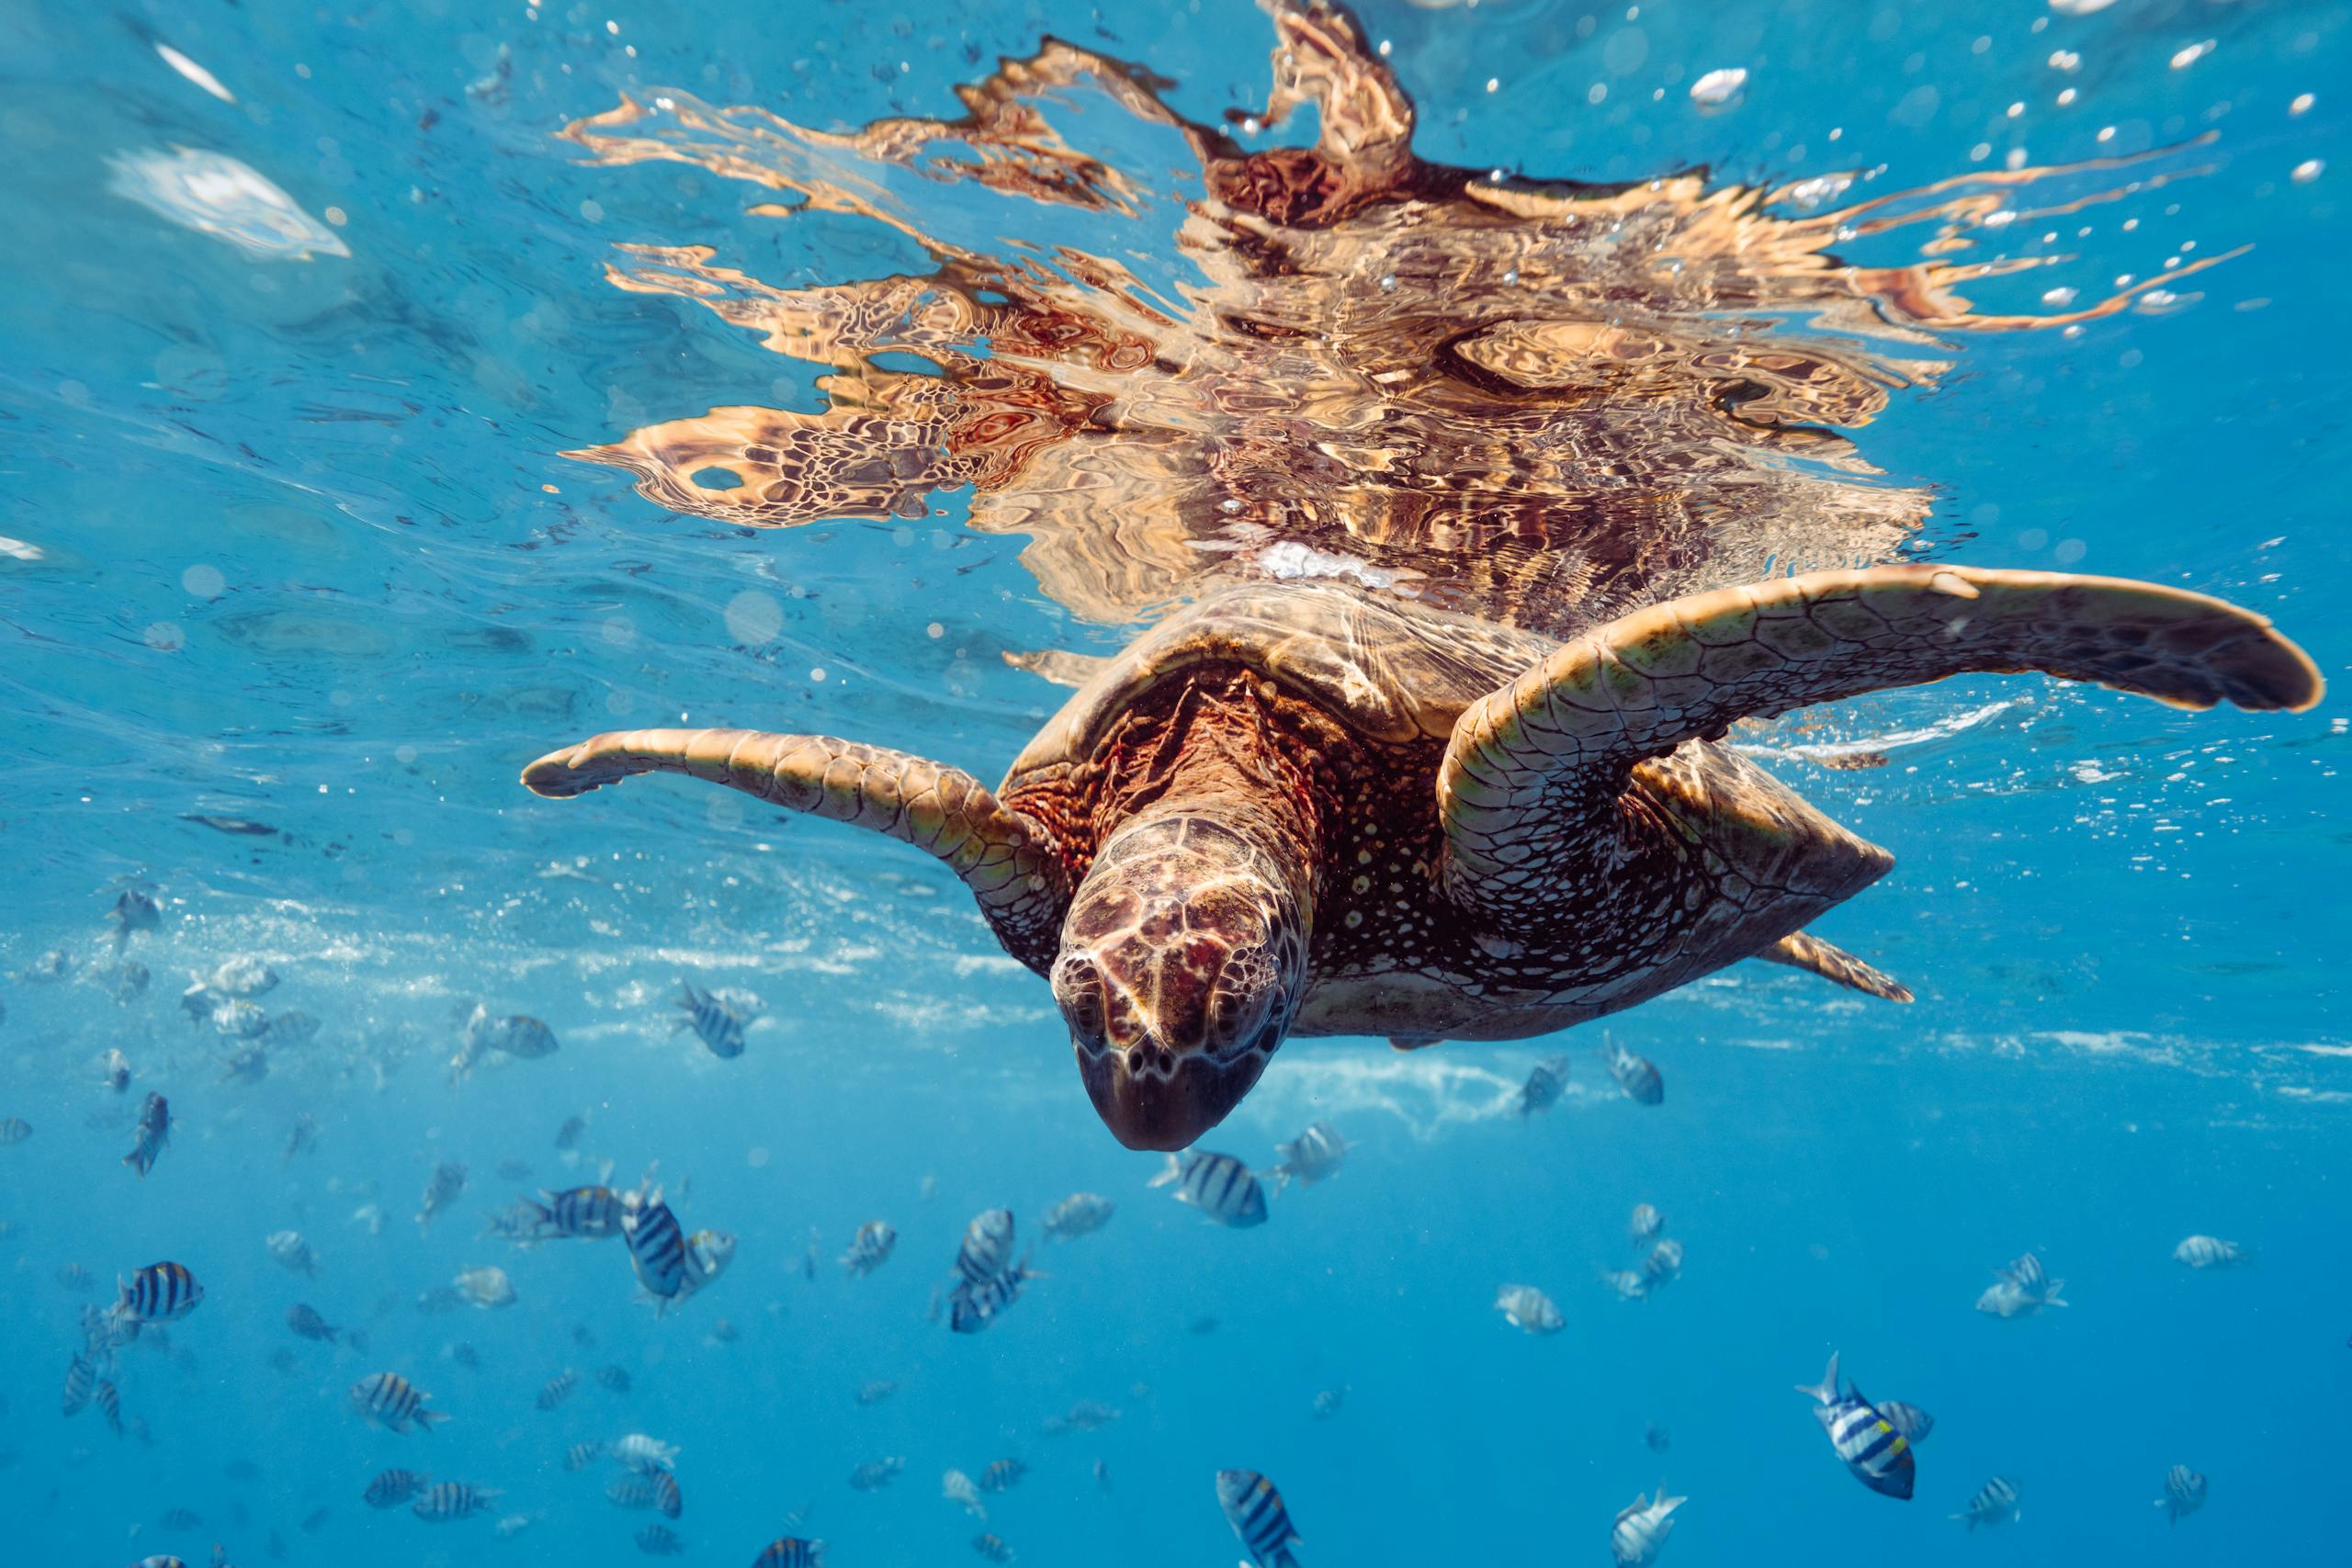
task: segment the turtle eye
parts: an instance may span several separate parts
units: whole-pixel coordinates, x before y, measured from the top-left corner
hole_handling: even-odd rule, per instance
[[[1067,954],[1056,964],[1051,986],[1075,1043],[1097,1054],[1104,1048],[1106,1034],[1106,1010],[1102,982],[1094,964],[1083,958]]]

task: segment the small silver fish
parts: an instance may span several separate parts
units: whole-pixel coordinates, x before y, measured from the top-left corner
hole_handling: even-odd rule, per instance
[[[867,1461],[857,1466],[850,1475],[849,1484],[854,1491],[872,1492],[886,1487],[904,1468],[904,1460],[896,1456],[884,1459]]]
[[[461,1270],[451,1282],[470,1304],[481,1309],[496,1309],[513,1305],[517,1299],[516,1292],[503,1269],[493,1265]]]
[[[1336,1174],[1344,1163],[1349,1146],[1334,1127],[1325,1122],[1311,1124],[1297,1139],[1276,1145],[1278,1162],[1271,1173],[1278,1193],[1294,1179],[1307,1186]]]
[[[943,1499],[956,1503],[973,1517],[985,1523],[989,1515],[972,1479],[959,1470],[950,1469],[943,1476],[942,1492]]]
[[[1498,1290],[1494,1305],[1511,1325],[1532,1335],[1547,1336],[1557,1333],[1565,1327],[1565,1319],[1555,1303],[1542,1290],[1527,1285],[1506,1284]]]
[[[1079,1192],[1063,1199],[1047,1211],[1042,1221],[1043,1227],[1050,1237],[1066,1240],[1091,1234],[1105,1225],[1114,1213],[1115,1206],[1109,1199],[1089,1192]]]
[[[1663,1224],[1663,1216],[1660,1211],[1649,1203],[1637,1203],[1632,1212],[1628,1226],[1628,1237],[1636,1247],[1647,1244],[1660,1234]]]
[[[698,991],[690,981],[682,981],[678,1004],[684,1014],[673,1027],[688,1027],[714,1055],[725,1060],[738,1057],[744,1052],[747,1020],[740,1015],[718,992]]]
[[[1556,1056],[1539,1063],[1533,1067],[1515,1100],[1515,1107],[1519,1115],[1524,1118],[1535,1112],[1547,1110],[1562,1097],[1569,1077],[1569,1059],[1566,1056]]]
[[[1311,1404],[1312,1414],[1317,1420],[1332,1418],[1340,1411],[1349,1390],[1349,1385],[1341,1384],[1321,1390],[1315,1395]]]
[[[153,1168],[161,1153],[168,1146],[171,1121],[167,1102],[162,1095],[152,1092],[146,1095],[137,1120],[133,1150],[120,1162],[133,1168],[142,1179]]]
[[[1972,1498],[1964,1511],[1949,1516],[1954,1521],[1965,1521],[1972,1532],[1980,1525],[1996,1526],[2012,1521],[2019,1517],[2019,1485],[2011,1478],[1996,1475],[1986,1482]]]
[[[424,1188],[415,1222],[421,1229],[429,1226],[432,1220],[449,1207],[463,1191],[468,1177],[468,1168],[463,1163],[443,1162],[435,1165]]]

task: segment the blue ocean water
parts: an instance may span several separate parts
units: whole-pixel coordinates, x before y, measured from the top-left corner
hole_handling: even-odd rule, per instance
[[[985,1529],[1031,1563],[1233,1562],[1216,1471],[1272,1477],[1316,1564],[1603,1558],[1618,1510],[1660,1483],[1683,1497],[1664,1562],[2332,1562],[2351,1335],[2341,699],[2303,714],[2184,713],[2100,689],[1979,675],[1805,712],[1731,739],[1900,863],[1815,927],[1919,993],[1902,1009],[1742,963],[1606,1025],[1665,1074],[1662,1107],[1625,1100],[1593,1055],[1602,1029],[1505,1045],[1295,1038],[1209,1145],[1259,1166],[1317,1120],[1349,1141],[1345,1168],[1232,1232],[1174,1202],[1091,1111],[1046,987],[1002,953],[954,877],[912,851],[676,780],[553,804],[514,782],[533,756],[605,727],[731,721],[900,745],[995,777],[1066,695],[1004,654],[1113,652],[1216,570],[1493,588],[1547,544],[1301,527],[1227,468],[1238,513],[1158,507],[1245,400],[1188,374],[1230,344],[1135,331],[1166,380],[1129,393],[1121,339],[1068,357],[987,315],[1016,284],[1132,326],[1153,302],[1213,299],[1235,250],[1179,121],[1258,149],[1314,144],[1329,107],[1265,125],[1274,24],[1253,6],[306,6],[7,7],[0,590],[9,785],[0,796],[0,1112],[32,1130],[0,1150],[0,1454],[12,1562],[630,1562],[664,1522],[691,1562],[745,1563],[779,1535],[822,1537],[832,1564],[963,1562]],[[2138,576],[2270,615],[2335,679],[2347,664],[2341,509],[2350,6],[2288,3],[1561,5],[1365,6],[1362,38],[1412,101],[1417,154],[1516,192],[1578,180],[1680,224],[1633,263],[1564,234],[1520,264],[1596,279],[1579,321],[1728,338],[1735,372],[1797,343],[1853,371],[1780,422],[1824,437],[1802,452],[1677,423],[1674,392],[1609,384],[1629,484],[1691,501],[1716,558],[1776,562],[1841,518],[1860,554]],[[657,1169],[683,1221],[737,1237],[731,1268],[657,1318],[614,1240],[515,1247],[481,1226],[514,1197]],[[1798,1393],[1834,1349],[1867,1393],[1933,1412],[1908,1505],[1847,1477]],[[117,1353],[123,1435],[58,1393],[115,1277],[168,1258],[203,1283],[195,1313]],[[926,1317],[973,1213],[1001,1204],[1045,1276],[981,1336]],[[676,1521],[607,1502],[614,1463],[566,1470],[567,1448],[634,1432],[678,1444]],[[178,993],[241,955],[280,977],[254,1005],[320,1021],[239,1050]],[[843,347],[815,291],[957,271],[974,319],[894,299],[876,344]],[[1370,381],[1292,410],[1282,442],[1368,470]],[[480,1517],[434,1524],[360,1496],[395,1465],[503,1493]],[[681,980],[757,994],[746,1050],[723,1060],[675,1026]],[[1687,1248],[1681,1278],[1633,1303],[1608,1289],[1639,1201]],[[545,1020],[560,1049],[449,1070],[474,1004]],[[428,1436],[367,1428],[345,1391],[379,1371],[408,1377],[451,1419]],[[899,161],[861,126],[976,117],[1001,100],[1039,116]],[[1996,1269],[2034,1251],[2072,1304],[2007,1321],[1972,1309]],[[751,449],[814,427],[841,483],[797,495]],[[1145,72],[1025,77],[957,99],[1051,39]],[[119,1166],[144,1093],[169,1097],[172,1143],[144,1179]],[[938,1487],[1005,1457],[1030,1467],[978,1523]],[[2019,1483],[2022,1517],[1989,1532],[1946,1522],[1996,1473]],[[1445,310],[1489,308],[1372,252],[1362,276]],[[1043,1212],[1076,1190],[1118,1205],[1100,1233],[1048,1243]],[[1566,1326],[1524,1336],[1492,1309],[1502,1284],[1546,1291]],[[2176,1462],[2210,1478],[2211,1504],[2171,1529],[2152,1503]],[[435,1299],[461,1270],[500,1266],[516,1300],[493,1309]],[[1566,1098],[1528,1118],[1510,1100],[1537,1062],[1569,1054]],[[891,1260],[853,1280],[833,1260],[873,1218],[899,1231]],[[2249,1248],[2247,1268],[2191,1271],[2172,1252],[2193,1233]],[[118,955],[104,916],[134,886],[161,909]],[[288,1332],[295,1303],[368,1337],[366,1352]],[[412,1217],[441,1162],[469,1180],[429,1225]],[[1479,456],[1455,429],[1378,436],[1395,447]],[[1479,226],[1432,197],[1428,254]],[[318,1275],[288,1272],[264,1238],[306,1236]],[[1530,494],[1570,485],[1525,450]],[[1742,545],[1748,506],[1788,528]]]

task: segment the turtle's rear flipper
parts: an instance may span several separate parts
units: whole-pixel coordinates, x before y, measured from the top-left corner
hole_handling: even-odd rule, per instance
[[[1445,886],[1470,906],[1522,899],[1545,868],[1607,834],[1633,767],[1695,739],[1720,738],[1737,718],[1775,716],[1806,705],[1969,672],[2039,672],[2137,692],[2181,707],[2207,708],[2225,700],[2248,709],[2309,709],[2324,688],[2312,660],[2259,615],[2198,593],[2117,579],[1920,565],[1826,571],[1691,595],[1623,616],[1566,644],[1525,675],[1473,704],[1457,720],[1437,781],[1438,802],[1447,838]]]
[[[1005,807],[971,775],[923,758],[828,737],[724,729],[647,729],[603,734],[539,758],[524,770],[521,783],[540,795],[566,799],[647,771],[673,772],[722,784],[786,808],[871,829],[925,851],[948,864],[970,887],[1000,933],[1016,952],[1041,940],[1049,956],[1069,897],[1067,872],[1051,834],[1043,825]]]
[[[1912,990],[1844,950],[1800,931],[1781,940],[1756,955],[1758,959],[1804,970],[1845,987],[1898,1003],[1908,1003],[1915,999]]]

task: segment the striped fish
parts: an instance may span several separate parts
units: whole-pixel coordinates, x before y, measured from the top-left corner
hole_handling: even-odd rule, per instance
[[[1545,1292],[1532,1286],[1506,1284],[1498,1290],[1495,1304],[1511,1325],[1532,1335],[1547,1336],[1559,1332],[1565,1325],[1565,1319],[1556,1305]]]
[[[1645,1202],[1635,1205],[1631,1213],[1628,1227],[1629,1240],[1637,1247],[1649,1243],[1660,1234],[1663,1224],[1663,1216],[1660,1211],[1651,1204]]]
[[[120,1162],[134,1168],[141,1179],[150,1172],[169,1142],[170,1119],[168,1103],[162,1095],[151,1092],[144,1097],[137,1121],[133,1148]]]
[[[1257,1177],[1238,1159],[1229,1155],[1196,1150],[1167,1155],[1165,1168],[1148,1184],[1153,1188],[1176,1183],[1174,1196],[1220,1224],[1232,1228],[1250,1228],[1261,1224],[1268,1218],[1264,1194]]]
[[[608,1365],[597,1371],[596,1380],[601,1386],[613,1393],[625,1394],[630,1392],[632,1385],[630,1375],[625,1369],[617,1365]]]
[[[566,1471],[575,1472],[585,1469],[605,1456],[605,1444],[598,1440],[584,1440],[574,1444],[565,1451],[563,1464]]]
[[[29,1123],[18,1117],[0,1118],[0,1146],[18,1145],[26,1141],[32,1135],[33,1130]]]
[[[2203,1506],[2207,1499],[2208,1484],[2206,1477],[2183,1464],[2174,1464],[2167,1472],[2165,1483],[2165,1495],[2155,1500],[2155,1506],[2168,1508],[2168,1524],[2177,1524],[2179,1518],[2194,1513]]]
[[[989,1532],[973,1538],[971,1544],[975,1551],[985,1560],[996,1563],[1009,1563],[1016,1560],[1013,1549],[1000,1537]]]
[[[1971,1531],[1980,1525],[1992,1526],[2010,1522],[2018,1517],[2018,1484],[2011,1478],[1996,1475],[1986,1482],[1972,1498],[1964,1511],[1950,1516],[1952,1520],[1966,1522]]]
[[[1537,1064],[1532,1070],[1516,1100],[1516,1110],[1522,1118],[1549,1108],[1561,1098],[1569,1077],[1569,1058],[1557,1056]]]
[[[1615,1562],[1622,1568],[1645,1568],[1657,1560],[1673,1529],[1672,1513],[1688,1499],[1668,1495],[1662,1482],[1654,1501],[1645,1494],[1638,1494],[1634,1501],[1617,1514],[1611,1531],[1611,1546]]]
[[[605,1494],[608,1500],[617,1506],[628,1509],[650,1509],[656,1505],[656,1492],[651,1476],[630,1474],[617,1477],[608,1483]],[[657,1476],[665,1472],[654,1472]]]
[[[641,1474],[673,1471],[679,1450],[677,1445],[662,1441],[642,1433],[629,1433],[613,1445],[612,1453],[617,1462]]]
[[[130,1568],[188,1568],[188,1564],[180,1557],[166,1552],[143,1557],[132,1564]]]
[[[1649,1292],[1650,1282],[1644,1273],[1628,1270],[1605,1271],[1601,1276],[1602,1281],[1614,1291],[1622,1300],[1635,1301],[1645,1299]]]
[[[202,1288],[184,1264],[164,1260],[141,1269],[127,1282],[118,1278],[120,1297],[112,1311],[117,1320],[144,1324],[175,1322],[188,1315],[205,1299]]]
[[[967,1227],[955,1265],[956,1271],[967,1284],[981,1285],[1000,1275],[1011,1260],[1014,1232],[1014,1216],[1009,1209],[992,1209],[977,1215]]]
[[[1684,1259],[1684,1248],[1681,1243],[1671,1238],[1665,1238],[1657,1243],[1645,1261],[1642,1273],[1646,1289],[1652,1291],[1679,1278]]]
[[[740,1056],[745,1049],[745,1020],[715,992],[697,991],[692,982],[682,980],[679,1005],[684,1014],[675,1027],[689,1027],[712,1054],[725,1060]]]
[[[315,1278],[319,1271],[314,1254],[306,1239],[299,1232],[288,1229],[269,1234],[265,1241],[266,1248],[273,1259],[290,1271]]]
[[[64,1383],[61,1412],[67,1416],[76,1415],[89,1404],[97,1380],[96,1369],[78,1354],[73,1357]]]
[[[1307,1186],[1334,1175],[1341,1167],[1349,1146],[1335,1129],[1324,1122],[1310,1125],[1297,1139],[1275,1145],[1279,1159],[1272,1173],[1278,1193],[1294,1179]]]
[[[415,1220],[421,1229],[427,1226],[434,1218],[452,1204],[463,1190],[468,1178],[468,1168],[463,1163],[443,1162],[436,1165],[429,1177]]]
[[[784,1537],[772,1541],[755,1560],[752,1568],[821,1568],[824,1550],[824,1541],[793,1537]]]
[[[661,1304],[677,1299],[686,1288],[687,1265],[684,1235],[675,1217],[662,1197],[662,1188],[654,1187],[649,1194],[632,1199],[623,1211],[622,1230],[634,1270],[642,1289]]]
[[[665,1526],[656,1524],[648,1526],[637,1532],[633,1538],[640,1551],[648,1555],[662,1556],[680,1556],[685,1549],[677,1535]]]
[[[393,1507],[413,1497],[430,1484],[429,1477],[424,1473],[403,1469],[388,1469],[381,1472],[371,1480],[363,1493],[363,1499],[368,1506],[379,1509]]]
[[[554,1191],[541,1190],[541,1238],[607,1239],[624,1235],[626,1202],[623,1195],[609,1186],[597,1184]]]
[[[1248,1470],[1224,1470],[1216,1474],[1216,1494],[1222,1511],[1257,1568],[1297,1568],[1297,1561],[1289,1547],[1305,1543],[1296,1533],[1279,1493],[1264,1475]]]
[[[1908,1441],[1868,1401],[1859,1389],[1849,1387],[1841,1393],[1838,1384],[1838,1357],[1833,1353],[1822,1383],[1797,1388],[1815,1401],[1815,1414],[1838,1455],[1856,1478],[1871,1490],[1904,1501],[1913,1496],[1917,1465]]]
[[[1006,1492],[1018,1483],[1027,1472],[1028,1468],[1024,1462],[1013,1458],[1004,1458],[990,1462],[982,1472],[978,1483],[982,1490],[991,1493]]]
[[[868,1222],[860,1227],[850,1247],[839,1259],[846,1273],[862,1278],[883,1265],[891,1255],[897,1237],[895,1229],[883,1221],[876,1220]]]
[[[91,1402],[104,1416],[109,1428],[119,1437],[124,1432],[118,1391],[110,1381],[100,1379],[94,1383],[91,1394]]]
[[[441,1482],[429,1486],[417,1496],[411,1511],[418,1518],[433,1522],[442,1522],[466,1518],[475,1514],[492,1510],[503,1494],[502,1489],[481,1487],[459,1482]]]
[[[537,1395],[536,1407],[542,1412],[551,1412],[567,1400],[580,1381],[576,1371],[566,1369],[546,1382]]]
[[[2175,1260],[2193,1269],[2201,1270],[2233,1268],[2251,1260],[2252,1251],[2233,1242],[2204,1235],[2192,1235],[2179,1243],[2172,1253]]]
[[[1664,1095],[1662,1077],[1655,1065],[1645,1058],[1629,1052],[1622,1043],[1611,1041],[1600,1047],[1599,1054],[1612,1077],[1625,1094],[1638,1103],[1656,1107],[1663,1102]]]
[[[1930,1435],[1935,1426],[1934,1416],[1913,1404],[1894,1401],[1884,1401],[1875,1405],[1881,1416],[1915,1448]]]
[[[950,1300],[950,1325],[952,1332],[969,1335],[983,1331],[1016,1302],[1027,1281],[1045,1277],[1028,1268],[1025,1261],[979,1284],[959,1283]]]
[[[351,1409],[370,1424],[397,1434],[405,1434],[413,1425],[429,1434],[435,1423],[448,1419],[447,1414],[424,1407],[431,1395],[419,1390],[397,1373],[380,1372],[366,1377],[351,1386],[347,1397]]]

